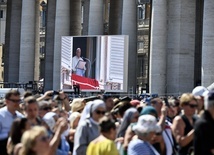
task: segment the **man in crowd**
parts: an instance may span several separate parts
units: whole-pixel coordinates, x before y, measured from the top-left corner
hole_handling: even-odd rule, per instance
[[[8,136],[9,132],[10,132],[11,126],[15,118],[20,118],[24,116],[16,110],[20,109],[19,108],[19,105],[21,101],[20,99],[20,95],[19,91],[15,90],[10,90],[5,96],[5,102],[6,106],[0,109],[0,151],[1,155],[7,155],[7,151],[6,148]]]
[[[79,48],[76,49],[76,54],[72,59],[72,73],[73,73],[80,76],[84,76],[86,68],[85,66],[85,62],[84,61],[82,57],[81,59],[81,49]]]
[[[201,154],[208,155],[213,155],[214,153],[214,133],[213,135],[214,127],[214,91],[212,91],[208,93],[208,94],[205,98],[204,107],[205,105],[205,110],[201,117],[196,123],[194,129],[195,129],[194,138],[194,149],[195,155],[203,155]]]

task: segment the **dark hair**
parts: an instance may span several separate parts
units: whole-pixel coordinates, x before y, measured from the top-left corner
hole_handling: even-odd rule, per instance
[[[112,129],[116,129],[116,125],[115,124],[109,117],[105,116],[101,119],[100,118],[99,124],[100,128],[100,132],[105,133],[111,132],[109,131]]]
[[[28,91],[26,91],[23,96],[24,98],[24,99],[28,97],[33,95],[32,92]]]
[[[27,108],[29,104],[37,103],[36,104],[38,105],[36,98],[32,96],[30,96],[25,99],[24,100],[25,110]]]
[[[10,90],[10,91],[6,93],[5,98],[6,99],[11,99],[9,98],[13,95],[16,96],[20,96],[20,92],[17,90]]]
[[[11,152],[12,154],[15,145],[21,142],[21,138],[23,133],[24,128],[25,129],[27,121],[27,118],[18,118],[16,119],[15,119],[11,127],[10,134],[9,134],[11,138],[11,142],[12,142],[11,146],[9,146],[9,152]]]

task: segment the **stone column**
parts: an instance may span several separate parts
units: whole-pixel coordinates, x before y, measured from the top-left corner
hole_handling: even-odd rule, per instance
[[[196,0],[177,0],[173,1],[169,1],[168,26],[168,35],[167,58],[167,94],[179,95],[186,92],[191,92],[194,87],[194,67],[195,45],[195,27],[196,5]]]
[[[54,46],[55,30],[55,26],[56,8],[56,0],[48,0],[47,3],[47,7],[46,30],[45,47],[45,59],[44,80],[44,91],[51,90],[53,89],[53,74],[54,68],[53,70],[54,52]]]
[[[149,77],[149,92],[152,93],[157,93],[160,95],[164,95],[166,92],[166,54],[167,56],[166,51],[167,31],[167,0],[153,0],[152,7],[151,30],[150,52],[150,56]]]
[[[74,0],[70,1],[70,35],[73,36],[77,36],[81,35],[82,25],[81,26],[82,11],[81,13],[82,4],[81,0]]]
[[[21,16],[22,4],[22,0],[7,0],[7,10],[6,29],[6,43],[4,57],[4,82],[18,82],[19,80],[19,66],[20,46],[20,42],[21,22]]]
[[[116,35],[121,34],[122,22],[122,18],[123,4],[123,0],[110,0],[110,8],[109,23],[109,35]]]
[[[60,89],[60,84],[61,66],[61,37],[64,36],[69,36],[70,30],[70,0],[65,0],[61,1],[59,0],[57,1],[56,10],[56,14],[55,27],[54,46],[53,72],[53,89],[56,90]]]
[[[36,1],[34,0],[28,1],[30,0],[23,0],[22,7],[21,29],[20,48],[20,56],[19,61],[20,59],[19,70],[19,82],[22,83],[26,83],[34,80],[34,75],[35,49],[35,6]]]
[[[137,10],[137,5],[136,1],[132,0],[123,0],[122,25],[122,34],[125,35],[129,35],[129,50],[128,63],[128,91],[132,89],[135,94],[136,90],[136,71],[137,53]]]
[[[214,6],[214,1],[212,0],[205,0],[204,3],[204,7],[203,26],[203,32],[202,51],[202,85],[206,87],[210,85],[214,82],[214,64],[213,57],[214,51],[213,53],[214,45]]]
[[[84,3],[84,9],[83,14],[84,12],[83,29],[83,35],[102,35],[103,33],[103,26],[104,28],[103,21],[103,0],[85,0]]]
[[[39,81],[40,75],[40,0],[36,0],[35,9],[35,56],[34,71],[34,81]]]

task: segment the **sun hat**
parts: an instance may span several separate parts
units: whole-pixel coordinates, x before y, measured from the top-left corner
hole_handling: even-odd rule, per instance
[[[154,132],[158,133],[161,132],[161,128],[157,123],[157,121],[155,117],[151,115],[143,115],[139,117],[138,120],[137,124],[134,126],[133,127],[133,131],[137,132],[138,133],[147,133]]]

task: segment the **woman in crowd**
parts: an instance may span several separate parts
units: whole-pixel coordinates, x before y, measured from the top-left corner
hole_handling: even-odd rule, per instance
[[[10,134],[10,138],[9,136],[7,147],[7,151],[9,155],[17,154],[18,150],[20,149],[20,145],[16,145],[19,144],[20,144],[22,135],[24,132],[30,129],[30,125],[27,119],[28,118],[17,118],[13,123],[11,127]],[[14,151],[14,150],[16,146],[16,151]]]
[[[70,150],[69,144],[66,139],[66,135],[67,137],[69,132],[68,125],[67,123],[67,129],[61,134],[60,139],[60,144],[58,148],[57,149],[57,155],[64,155],[68,154],[68,153]],[[59,119],[56,113],[52,112],[50,112],[46,114],[43,118],[46,123],[48,126],[50,130],[49,134],[49,136],[53,136],[50,133],[55,133],[56,127],[57,129],[57,124],[56,124],[58,119]],[[66,121],[67,119],[64,118]],[[62,118],[64,117],[60,117]]]
[[[114,122],[109,118],[105,116],[101,119],[99,124],[100,128],[100,131],[101,135],[90,143],[87,149],[87,155],[119,155],[119,152],[118,152],[116,147],[114,141],[116,137],[116,127]]]
[[[82,115],[78,112],[72,112],[72,113],[69,118],[70,125],[69,138],[70,151],[73,152],[74,138],[76,130],[77,127],[81,116]]]
[[[183,94],[180,99],[180,105],[183,110],[183,114],[180,116],[176,116],[171,127],[172,129],[173,134],[179,146],[179,155],[188,155],[191,151],[191,149],[193,145],[193,140],[194,130],[193,128],[195,120],[196,122],[196,117],[194,117],[197,107],[197,102],[195,98],[192,94]]]
[[[128,149],[128,155],[159,155],[159,154],[156,150],[151,144],[150,142],[152,141],[155,134],[161,131],[161,127],[158,125],[155,117],[151,115],[143,115],[141,116],[140,116],[136,125],[132,127],[134,128],[133,129],[136,134],[138,138],[137,139],[133,139],[129,144]]]
[[[101,100],[95,100],[87,104],[86,107],[83,111],[83,112],[82,116],[87,118],[85,120],[83,119],[82,121],[80,120],[79,124],[76,130],[74,141],[74,149],[73,154],[76,155],[85,155],[86,153],[87,147],[91,141],[98,137],[100,133],[99,132],[99,127],[98,123],[99,119],[103,117],[106,111],[106,107],[104,102]],[[82,120],[82,117],[81,118]]]
[[[55,133],[52,139],[50,141],[48,136],[47,131],[44,127],[36,126],[32,128],[24,133],[21,140],[22,146],[21,150],[20,151],[20,155],[51,155],[56,154],[57,147],[59,146],[61,134],[67,129],[67,121],[63,118],[59,118],[56,124]]]
[[[120,137],[124,137],[127,129],[131,123],[133,123],[137,122],[139,115],[139,113],[136,108],[131,108],[127,110],[124,115],[123,118],[122,122],[118,131],[117,137],[119,138]],[[119,149],[121,154],[126,154],[126,149],[122,147],[122,143],[121,145],[119,141],[118,143],[118,149]]]

